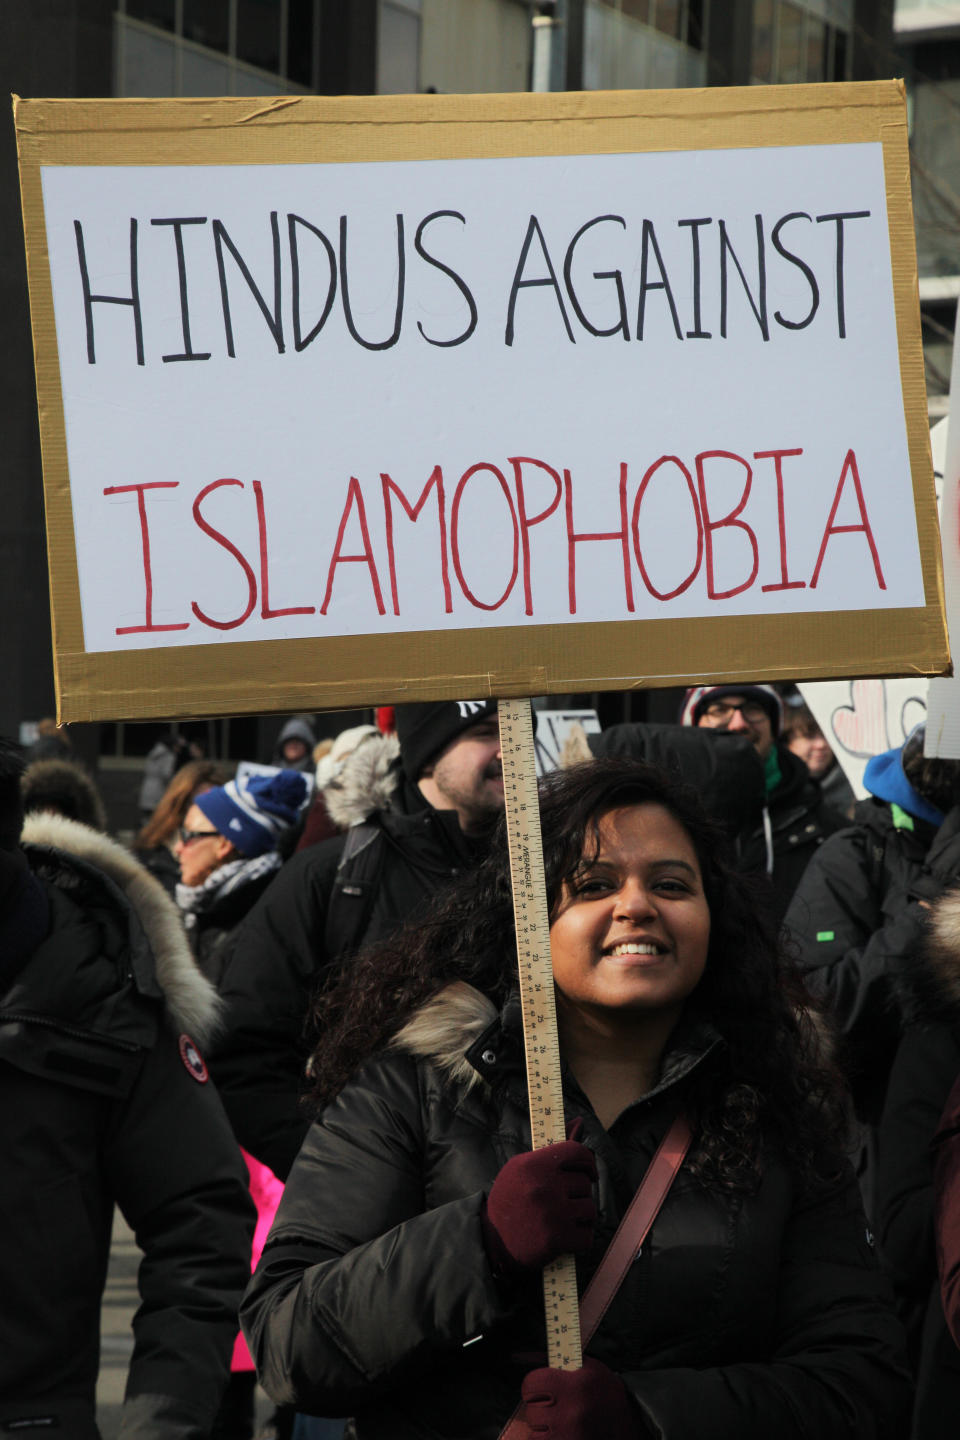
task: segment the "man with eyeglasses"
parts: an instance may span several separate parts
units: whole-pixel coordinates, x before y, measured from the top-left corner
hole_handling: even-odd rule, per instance
[[[801,760],[779,739],[783,712],[780,696],[771,684],[738,684],[693,687],[686,692],[680,714],[681,724],[741,735],[750,740],[764,767],[765,802],[759,815],[738,836],[741,859],[747,868],[764,869],[771,879],[780,909],[785,910],[812,854],[838,825],[822,798],[818,785]]]
[[[700,700],[693,702],[693,714],[690,720],[685,717],[690,695],[698,693],[689,691],[685,700],[683,722],[734,733],[745,733],[754,745],[761,759],[765,762],[773,749],[776,734],[780,728],[781,704],[779,697],[771,686],[750,686],[728,690],[723,687],[696,687],[705,693]]]

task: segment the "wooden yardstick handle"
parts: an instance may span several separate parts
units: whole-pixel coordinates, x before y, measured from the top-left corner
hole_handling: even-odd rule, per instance
[[[529,700],[499,700],[498,706],[506,813],[533,1149],[565,1140],[565,1132],[560,1059],[549,936],[549,922],[544,873],[531,710]],[[566,1255],[551,1263],[544,1271],[544,1291],[549,1365],[561,1369],[578,1369],[583,1365],[574,1256]]]

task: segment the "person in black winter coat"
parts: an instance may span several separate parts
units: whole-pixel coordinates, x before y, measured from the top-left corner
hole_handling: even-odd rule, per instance
[[[923,754],[923,730],[920,726],[902,746],[870,760],[863,782],[874,797],[855,806],[854,824],[833,835],[814,856],[788,910],[784,924],[809,988],[826,1006],[840,1034],[840,1060],[848,1078],[859,1119],[872,1128],[879,1122],[891,1066],[902,1031],[897,989],[902,969],[920,944],[928,913],[923,903],[934,899],[960,875],[960,762],[926,758]]]
[[[137,1279],[140,1296],[120,1432],[124,1440],[206,1440],[227,1377],[238,1302],[248,1277],[253,1218],[242,1160],[201,1055],[217,1020],[217,999],[190,956],[175,908],[155,881],[115,842],[61,816],[39,815],[28,820],[19,847],[19,780],[15,752],[0,744],[0,1212],[5,1230],[0,1265],[0,1433],[54,1433],[66,1440],[97,1440],[95,1394],[99,1357],[100,1309],[108,1262],[114,1205],[119,1206],[143,1253]]]
[[[210,1057],[212,1070],[240,1144],[284,1180],[309,1126],[299,1101],[305,1088],[304,1067],[311,1047],[304,1038],[312,994],[363,941],[381,940],[428,903],[444,885],[475,865],[486,849],[490,824],[503,807],[503,794],[496,701],[453,701],[397,707],[398,737],[370,739],[349,757],[336,781],[324,791],[332,819],[346,833],[293,855],[232,939],[221,985],[227,1021]],[[359,852],[347,863],[344,856],[351,833]]]
[[[646,766],[606,760],[549,776],[541,791],[541,817],[568,1140],[531,1152],[505,834],[487,861],[420,924],[363,954],[318,1003],[322,1040],[311,1062],[319,1113],[291,1173],[280,1209],[241,1313],[266,1391],[303,1409],[353,1415],[358,1440],[495,1440],[519,1400],[545,1440],[899,1440],[909,1400],[899,1329],[871,1251],[853,1177],[839,1152],[843,1105],[810,1023],[778,962],[774,934],[755,910],[749,886],[722,863],[715,833],[692,798]],[[630,1266],[577,1372],[547,1367],[540,1270],[560,1253],[575,1251],[581,1288],[593,1273],[662,1136],[681,1109],[694,1131],[693,1145],[636,1261]]]
[[[904,957],[895,986],[905,1028],[892,1068],[878,1136],[877,1181],[877,1233],[882,1264],[894,1283],[899,1310],[906,1326],[917,1386],[911,1440],[954,1440],[960,1408],[960,1353],[948,1330],[940,1300],[934,1240],[934,1134],[960,1067],[960,891],[950,891],[931,907],[928,931],[916,953]]]

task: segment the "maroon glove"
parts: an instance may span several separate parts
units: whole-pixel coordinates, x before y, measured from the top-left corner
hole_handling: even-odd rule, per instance
[[[543,1368],[530,1371],[523,1379],[521,1392],[524,1403],[524,1417],[533,1434],[552,1440],[638,1440],[650,1432],[642,1425],[640,1414],[632,1404],[622,1380],[602,1362],[586,1357],[582,1369],[571,1371]]]
[[[568,1253],[586,1253],[591,1246],[596,1213],[591,1187],[597,1176],[594,1156],[588,1148],[572,1139],[512,1157],[497,1175],[481,1214],[484,1242],[494,1270],[499,1273],[541,1269],[557,1256]]]

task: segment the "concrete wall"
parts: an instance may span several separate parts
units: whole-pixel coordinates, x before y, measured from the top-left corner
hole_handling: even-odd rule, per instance
[[[528,89],[532,40],[531,9],[517,0],[423,0],[421,18],[420,89],[432,87],[441,93],[470,93],[524,90]]]

